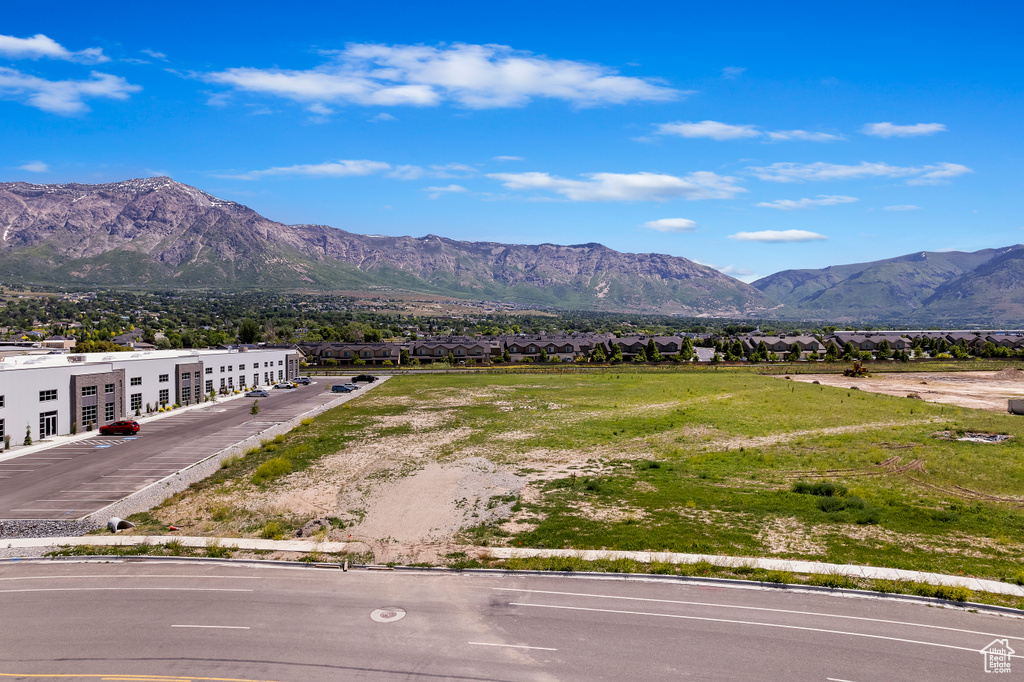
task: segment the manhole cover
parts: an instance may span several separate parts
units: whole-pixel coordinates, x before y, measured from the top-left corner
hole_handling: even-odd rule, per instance
[[[400,608],[381,608],[371,612],[370,616],[373,621],[381,623],[388,623],[397,621],[401,619],[406,615],[406,611]]]

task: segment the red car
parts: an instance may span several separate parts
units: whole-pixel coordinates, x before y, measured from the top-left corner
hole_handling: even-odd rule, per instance
[[[140,429],[140,425],[134,420],[116,421],[109,424],[103,425],[99,428],[100,435],[135,435]]]

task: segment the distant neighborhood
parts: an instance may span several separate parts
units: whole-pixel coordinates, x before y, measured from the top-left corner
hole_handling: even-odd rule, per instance
[[[648,335],[621,336],[614,333],[541,335],[454,336],[392,341],[362,342],[310,342],[296,344],[307,364],[325,367],[352,365],[409,366],[437,363],[460,364],[626,362],[742,362],[884,360],[904,361],[929,358],[1010,357],[1024,352],[1024,332],[924,331],[901,332],[837,332],[820,335],[771,335],[757,332],[732,336],[712,334]]]

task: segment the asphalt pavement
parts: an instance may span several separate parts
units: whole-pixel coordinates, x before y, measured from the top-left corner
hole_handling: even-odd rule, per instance
[[[321,680],[821,680],[864,682],[880,680],[958,681],[988,678],[982,649],[997,639],[1024,653],[1024,622],[1016,618],[883,600],[679,583],[584,577],[420,573],[176,562],[136,561],[121,563],[0,563],[0,679],[67,679],[74,676],[124,680],[201,679],[301,682]],[[1024,657],[1011,657],[1009,680],[1024,673]]]
[[[272,388],[269,398],[245,398],[219,401],[143,423],[140,432],[133,437],[99,435],[27,454],[0,462],[0,519],[76,519],[81,518],[225,448],[325,403],[346,395],[355,398],[365,393],[366,387],[352,394],[331,394],[329,382],[319,380],[311,385],[289,390]],[[260,412],[254,416],[249,413],[254,400],[259,400]]]

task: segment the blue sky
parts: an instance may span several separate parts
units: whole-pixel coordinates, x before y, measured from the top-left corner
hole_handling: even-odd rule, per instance
[[[748,281],[784,269],[872,260],[922,250],[973,250],[1021,242],[1022,150],[1021,8],[1015,3],[618,3],[585,2],[311,3],[283,9],[282,3],[105,3],[102,11],[83,11],[79,2],[7,7],[0,28],[0,179],[36,182],[105,182],[160,173],[248,206],[282,223],[321,223],[360,233],[420,236],[431,233],[464,240],[568,244],[598,242],[622,251],[668,253],[707,263]]]

